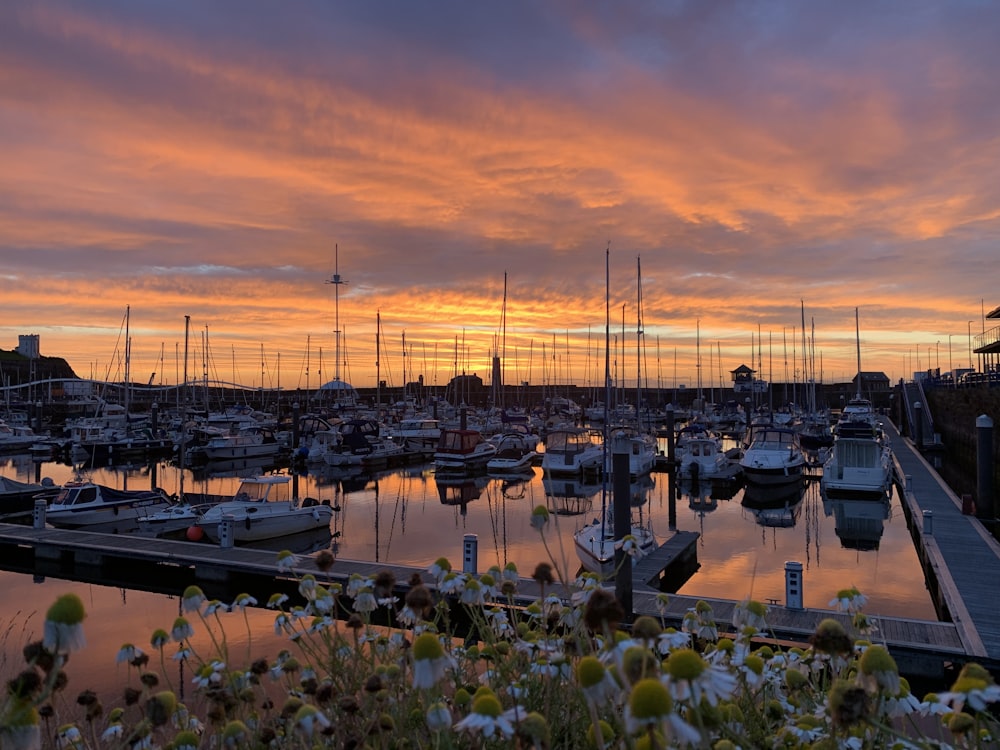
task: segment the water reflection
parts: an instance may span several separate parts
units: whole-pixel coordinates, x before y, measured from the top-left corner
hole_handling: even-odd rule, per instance
[[[675,530],[699,532],[698,571],[679,591],[694,596],[740,599],[752,592],[759,599],[784,597],[784,562],[800,561],[804,568],[805,606],[825,609],[834,592],[853,583],[869,597],[871,613],[934,619],[935,615],[898,501],[891,497],[891,509],[822,503],[815,480],[806,482],[798,497],[762,498],[753,490],[725,484],[680,482],[665,474],[654,474],[629,486],[629,503],[649,521],[658,540],[663,541]],[[574,551],[573,534],[602,512],[602,488],[598,481],[548,480],[538,468],[530,477],[478,477],[470,480],[438,481],[430,464],[371,474],[325,468],[293,478],[299,495],[329,502],[335,508],[329,545],[342,558],[386,562],[423,567],[441,556],[460,561],[465,533],[478,537],[478,570],[512,562],[527,576],[542,560],[556,565],[559,575],[574,578],[580,566]],[[157,484],[172,495],[180,490],[180,471],[163,461],[153,465],[94,469],[90,479],[117,488],[141,489]],[[22,481],[37,481],[47,475],[59,484],[73,478],[73,467],[57,464],[37,465],[28,460],[5,457],[0,460],[0,473]],[[184,490],[232,495],[241,480],[238,476],[211,476],[184,472]],[[531,525],[531,510],[540,504],[549,508],[551,516],[544,538]],[[861,516],[861,511],[876,511],[876,517]]]
[[[743,507],[749,510],[758,525],[768,527],[789,528],[795,526],[801,512],[805,485],[803,480],[789,485],[780,486],[763,486],[751,484],[745,488],[742,500]]]
[[[866,551],[878,550],[885,528],[885,522],[890,516],[890,504],[889,497],[878,499],[838,499],[824,498],[823,505],[826,516],[833,516],[835,520],[835,532],[844,548]]]

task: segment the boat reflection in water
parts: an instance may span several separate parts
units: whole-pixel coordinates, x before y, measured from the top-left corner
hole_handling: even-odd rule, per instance
[[[600,481],[595,478],[567,478],[544,475],[542,479],[542,484],[546,499],[548,510],[558,515],[573,516],[591,512],[594,506],[595,498],[599,499],[602,487]]]
[[[752,513],[758,525],[773,528],[790,528],[795,526],[801,513],[803,496],[805,491],[805,484],[802,480],[788,485],[764,485],[746,484],[741,505]]]
[[[484,490],[491,480],[488,476],[436,476],[435,480],[438,490],[441,505],[455,506],[459,507],[461,515],[466,515],[468,511],[468,504],[480,498]]]
[[[823,498],[824,515],[835,518],[835,532],[844,548],[866,551],[878,550],[884,531],[884,523],[890,516],[890,501],[888,496],[876,499]]]

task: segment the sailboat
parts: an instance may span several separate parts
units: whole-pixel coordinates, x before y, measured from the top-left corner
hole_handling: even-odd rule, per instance
[[[861,390],[862,374],[861,368],[858,312],[857,307],[855,311],[858,362],[856,395],[848,403],[834,429],[834,443],[829,457],[824,464],[820,485],[824,497],[833,496],[882,499],[890,492],[892,480],[892,459],[891,448],[882,431],[870,401],[862,396]]]
[[[603,471],[601,515],[574,533],[574,545],[583,567],[589,571],[603,575],[614,573],[616,549],[622,546],[623,540],[616,538],[614,531],[614,509],[609,494],[609,482],[612,477],[611,457],[609,450],[610,435],[608,424],[608,406],[611,402],[610,351],[610,273],[609,249],[606,253],[606,290],[605,407],[603,450]],[[656,548],[656,539],[648,522],[637,522],[633,520],[629,534],[633,537],[638,554],[632,557],[633,562]]]

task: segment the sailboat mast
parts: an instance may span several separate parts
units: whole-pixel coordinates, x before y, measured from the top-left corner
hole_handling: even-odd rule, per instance
[[[642,380],[641,357],[642,349],[641,345],[643,333],[642,304],[641,269],[640,257],[637,255],[637,381],[636,404],[636,422],[637,428],[641,428],[642,388]]]
[[[860,344],[859,319],[858,307],[855,308],[856,332],[857,366],[857,377],[856,392],[859,399],[861,396],[861,367]]]

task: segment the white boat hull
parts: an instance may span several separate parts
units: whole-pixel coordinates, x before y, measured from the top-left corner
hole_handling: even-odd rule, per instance
[[[222,536],[221,525],[231,518],[233,522],[233,541],[240,543],[271,539],[330,527],[333,511],[330,505],[318,504],[300,508],[293,502],[270,502],[264,505],[236,502],[223,503],[211,509],[202,516],[197,525],[212,542],[219,542]]]

